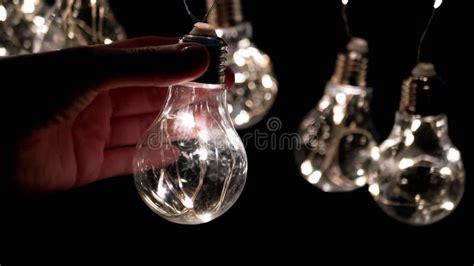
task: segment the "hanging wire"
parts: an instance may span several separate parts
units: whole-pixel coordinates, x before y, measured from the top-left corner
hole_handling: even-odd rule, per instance
[[[215,7],[216,5],[217,0],[214,0],[213,4],[211,6],[207,11],[205,15],[202,20],[201,20],[193,14],[188,4],[188,2],[187,0],[183,0],[184,5],[189,16],[196,22],[205,22],[207,19],[209,15]]]
[[[188,4],[187,1],[188,0],[183,0],[183,2],[185,6],[187,12],[190,17],[196,22],[200,22],[200,20],[194,15],[190,9]]]
[[[210,8],[209,8],[202,21],[205,22],[207,21],[208,17],[213,10],[214,10],[216,6],[217,0],[214,0],[213,3]]]
[[[437,9],[441,6],[442,2],[442,0],[435,0],[435,4],[434,2],[432,13],[424,30],[420,38],[419,45],[418,43],[417,58],[417,63],[420,63],[421,57],[422,47],[427,34],[429,30],[436,13]]]
[[[346,34],[349,39],[351,39],[353,36],[351,32],[350,26],[348,21],[347,10],[347,5],[349,1],[350,0],[342,0],[342,5],[341,13],[344,23]]]

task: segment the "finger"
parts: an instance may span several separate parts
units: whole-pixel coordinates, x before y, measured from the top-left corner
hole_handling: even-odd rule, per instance
[[[101,48],[97,47],[92,49],[95,56],[91,57],[94,63],[94,70],[98,73],[97,78],[102,81],[102,89],[110,89],[122,87],[141,86],[149,86],[162,87],[194,80],[203,74],[207,69],[209,62],[209,56],[206,48],[200,45],[189,43],[184,44],[166,45],[163,46],[121,49]]]
[[[111,90],[109,93],[112,105],[112,112],[113,117],[120,117],[159,112],[162,108],[166,99],[168,89],[161,87],[130,87],[128,88],[123,88]]]
[[[149,127],[156,118],[159,113],[154,113],[145,115],[116,118],[111,120],[111,134],[109,140],[107,144],[107,148],[110,148],[124,146],[136,145],[140,137],[144,134],[145,130]]]
[[[115,42],[111,44],[107,45],[99,45],[106,48],[134,48],[145,47],[158,46],[175,44],[179,42],[179,38],[173,37],[148,36],[147,36],[142,37],[121,41]],[[225,72],[226,77],[225,82],[227,88],[232,88],[235,82],[234,73],[230,68],[227,68]]]
[[[113,42],[112,44],[106,45],[98,45],[96,46],[101,46],[107,48],[122,48],[143,47],[158,46],[175,44],[179,42],[179,39],[174,37],[170,37],[148,36],[144,36],[146,37],[142,37],[121,41]]]
[[[104,151],[104,159],[99,176],[97,181],[103,179],[115,176],[119,176],[131,174],[133,173],[133,161],[137,151],[135,147],[124,147],[120,148],[111,149]],[[177,159],[179,154],[176,147],[164,147],[161,149],[154,150],[147,154],[148,162],[155,167],[162,167],[173,163]],[[144,168],[149,169],[148,163]],[[136,169],[139,170],[145,170],[143,169]]]
[[[104,159],[102,164],[100,173],[97,181],[103,179],[110,177],[131,174],[133,171],[133,158],[136,152],[136,147],[124,147],[122,148],[113,149],[104,151]]]

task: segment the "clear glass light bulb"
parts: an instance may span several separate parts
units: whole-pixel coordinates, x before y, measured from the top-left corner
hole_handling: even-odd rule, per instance
[[[369,191],[383,211],[397,220],[414,225],[424,225],[433,223],[443,218],[452,212],[461,200],[464,190],[465,174],[459,150],[449,140],[447,118],[445,114],[427,115],[421,115],[421,106],[420,101],[425,100],[428,108],[433,109],[434,102],[421,94],[430,94],[435,73],[434,68],[431,64],[417,66],[412,75],[404,84],[401,108],[397,113],[393,129],[389,137],[380,145],[380,151],[373,153],[374,159],[373,167],[370,172],[369,185]]]
[[[217,32],[228,44],[229,48],[227,66],[232,69],[235,75],[235,82],[234,89],[228,94],[228,107],[230,115],[237,129],[244,129],[256,124],[264,117],[271,108],[275,100],[278,90],[278,86],[273,72],[273,68],[269,56],[257,48],[251,41],[252,33],[252,27],[250,23],[243,22],[240,0],[226,0],[222,1],[217,1],[215,11],[211,13],[209,19],[210,23],[218,27]],[[208,0],[208,8],[214,3],[214,0]]]
[[[134,167],[135,184],[144,202],[155,212],[162,217],[173,222],[183,224],[199,224],[208,222],[218,217],[228,210],[237,200],[245,184],[247,172],[247,159],[243,143],[235,130],[227,112],[225,84],[210,82],[213,78],[212,72],[216,71],[223,75],[224,65],[219,63],[224,57],[212,47],[217,40],[220,46],[224,43],[220,38],[214,37],[210,38],[193,35],[188,35],[183,38],[187,41],[198,42],[207,46],[211,56],[211,70],[197,81],[181,85],[176,85],[169,88],[168,97],[163,111],[147,131],[137,147],[137,153],[134,160]]]
[[[351,191],[366,184],[371,151],[377,145],[373,138],[369,109],[371,94],[371,90],[365,87],[365,81],[367,62],[365,55],[368,49],[366,41],[355,37],[348,45],[346,53],[339,55],[335,73],[326,88],[324,95],[317,105],[303,120],[299,129],[299,134],[302,142],[300,149],[295,151],[296,160],[302,175],[308,182],[327,192]]]
[[[57,50],[65,48],[95,44],[109,44],[114,41],[126,39],[125,32],[121,25],[117,22],[111,10],[107,0],[57,0],[55,5],[51,9],[46,17],[37,37],[34,44],[34,52]]]

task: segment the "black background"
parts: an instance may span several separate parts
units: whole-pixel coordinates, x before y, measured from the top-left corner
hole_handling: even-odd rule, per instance
[[[143,251],[143,256],[164,256],[163,252],[184,252],[205,249],[211,253],[223,249],[228,256],[250,252],[263,254],[266,249],[273,257],[275,250],[298,249],[312,257],[322,256],[330,251],[340,255],[357,251],[357,257],[370,259],[371,253],[383,250],[398,256],[409,253],[421,256],[444,256],[445,252],[457,257],[463,254],[472,239],[472,154],[471,143],[472,100],[471,63],[468,58],[470,51],[467,37],[472,31],[472,21],[465,11],[464,1],[446,0],[435,17],[424,47],[423,58],[432,61],[448,84],[443,108],[449,117],[450,135],[455,145],[461,150],[466,170],[467,185],[464,197],[458,208],[447,218],[436,224],[424,227],[411,227],[393,220],[380,211],[365,188],[349,193],[328,194],[322,192],[309,184],[300,177],[291,151],[258,150],[251,146],[247,147],[249,166],[246,188],[237,203],[223,216],[207,224],[196,226],[176,225],[163,220],[146,207],[137,194],[131,176],[114,178],[93,184],[83,188],[15,205],[16,210],[9,220],[14,222],[7,231],[12,237],[9,247],[26,250],[51,249],[58,246],[66,248],[84,240],[79,252],[117,246],[129,250],[138,249]],[[341,51],[346,42],[340,11],[340,1],[297,1],[243,0],[245,18],[254,24],[254,42],[272,57],[280,86],[277,101],[268,116],[281,119],[283,126],[279,133],[293,133],[304,115],[317,103],[333,70],[337,52]],[[384,139],[391,129],[399,100],[401,83],[416,63],[416,52],[418,40],[431,13],[433,1],[352,1],[349,6],[349,18],[354,35],[368,39],[370,47],[369,82],[374,89],[373,117],[381,135]],[[151,1],[147,0],[122,1],[112,0],[111,4],[130,37],[150,35],[179,36],[188,32],[192,26],[192,21],[187,15],[180,0]],[[267,132],[265,120],[256,127],[240,132],[244,134],[258,129],[262,132]],[[196,6],[196,14],[202,11]],[[205,254],[199,259],[206,260]]]

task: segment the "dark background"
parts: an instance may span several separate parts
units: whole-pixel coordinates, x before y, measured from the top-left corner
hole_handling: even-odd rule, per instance
[[[365,188],[349,193],[328,194],[322,192],[309,184],[300,177],[291,151],[260,151],[251,146],[247,148],[249,163],[248,179],[245,190],[236,204],[223,216],[207,224],[196,226],[176,225],[163,220],[146,207],[137,194],[131,176],[109,179],[80,189],[14,205],[16,210],[10,218],[14,222],[7,231],[12,237],[9,246],[15,249],[29,250],[67,248],[85,241],[77,251],[81,252],[117,246],[131,251],[137,249],[143,251],[143,257],[164,256],[168,251],[181,252],[206,250],[210,253],[225,250],[223,254],[244,256],[249,252],[274,255],[276,250],[299,250],[311,257],[324,256],[331,252],[341,255],[356,252],[357,257],[370,259],[371,253],[381,251],[398,256],[409,254],[421,256],[461,256],[472,239],[472,151],[471,147],[472,93],[470,47],[467,37],[472,31],[472,20],[463,1],[446,0],[435,17],[424,47],[423,58],[433,62],[448,84],[443,108],[449,117],[450,135],[455,145],[461,150],[466,170],[466,189],[464,197],[457,209],[447,218],[436,224],[424,227],[413,227],[402,224],[388,217],[378,208]],[[246,19],[254,24],[254,42],[272,57],[279,82],[279,96],[268,117],[278,117],[283,123],[282,133],[295,131],[302,118],[320,99],[327,81],[332,73],[337,52],[342,50],[346,42],[340,11],[340,1],[298,1],[242,0]],[[416,51],[419,38],[431,13],[433,1],[352,1],[349,5],[349,18],[354,35],[368,39],[370,47],[369,82],[374,89],[373,117],[381,135],[384,139],[391,129],[399,100],[401,82],[416,64]],[[146,0],[122,1],[112,0],[111,5],[130,37],[149,35],[179,36],[188,32],[192,26],[192,21],[187,15],[181,1],[175,0],[150,1]],[[243,134],[258,129],[262,132],[267,132],[265,120],[256,127],[239,133]],[[206,253],[199,259],[206,260]]]

